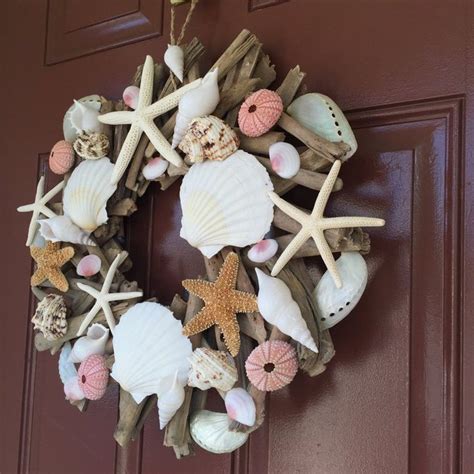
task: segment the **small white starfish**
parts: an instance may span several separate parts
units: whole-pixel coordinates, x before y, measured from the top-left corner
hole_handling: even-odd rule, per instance
[[[64,188],[65,182],[63,181],[50,190],[47,194],[43,195],[44,191],[45,178],[43,175],[38,182],[34,203],[21,206],[17,208],[17,212],[32,212],[32,216],[30,221],[26,246],[30,246],[33,242],[36,230],[39,225],[37,221],[41,214],[49,218],[55,217],[57,215],[45,205]]]
[[[83,321],[77,333],[77,337],[81,335],[100,310],[101,308],[105,315],[107,322],[112,333],[114,333],[115,325],[115,320],[109,303],[113,301],[125,300],[143,296],[142,291],[133,292],[109,293],[110,288],[116,271],[119,265],[124,261],[128,254],[124,251],[117,255],[117,256],[111,264],[100,292],[91,286],[80,283],[76,283],[80,289],[95,298],[96,302]]]
[[[304,243],[312,236],[323,260],[334,281],[337,288],[341,288],[342,284],[332,252],[324,236],[324,230],[328,229],[358,227],[375,227],[382,226],[386,223],[383,219],[363,217],[341,217],[327,218],[323,216],[324,210],[338,175],[341,165],[340,161],[336,159],[318,195],[312,212],[309,214],[290,204],[281,198],[274,192],[270,192],[270,197],[276,206],[280,208],[283,212],[301,224],[301,229],[280,256],[275,264],[271,273],[275,277],[295,254]]]
[[[200,85],[202,79],[198,79],[180,88],[152,104],[154,68],[153,59],[148,54],[143,67],[137,108],[133,111],[120,111],[112,112],[99,116],[99,121],[110,125],[131,124],[130,129],[119,153],[111,180],[112,184],[117,184],[131,160],[142,134],[145,133],[155,148],[163,158],[179,167],[183,165],[183,160],[166,139],[155,124],[154,119],[177,106],[181,97],[190,90]]]

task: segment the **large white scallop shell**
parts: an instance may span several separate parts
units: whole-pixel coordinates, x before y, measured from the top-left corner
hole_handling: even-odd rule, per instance
[[[231,421],[226,413],[219,413],[206,410],[198,410],[191,415],[190,428],[190,432],[193,439],[199,446],[208,451],[216,454],[225,453],[229,453],[241,447],[248,439],[248,433],[237,432],[229,430],[229,425]]]
[[[66,141],[73,143],[78,136],[82,131],[89,132],[103,132],[104,126],[98,120],[102,103],[100,95],[90,95],[74,101],[74,102],[65,114],[63,122],[63,132]]]
[[[280,279],[269,276],[259,269],[255,268],[259,284],[259,291],[257,299],[259,310],[264,319],[278,328],[282,332],[314,352],[319,352],[305,321],[302,316],[301,311],[297,303],[292,297],[291,292],[287,285]]]
[[[164,61],[165,63],[176,77],[178,78],[180,82],[183,82],[184,62],[184,53],[181,47],[177,45],[168,44],[167,50],[164,55]]]
[[[103,355],[105,352],[105,347],[109,337],[109,329],[101,324],[95,323],[88,328],[87,335],[79,338],[75,342],[69,357],[69,360],[74,363],[78,363],[82,362],[92,355]]]
[[[185,398],[185,393],[184,388],[178,380],[176,373],[171,388],[160,395],[157,402],[160,429],[163,429],[173,417],[176,412],[181,406]]]
[[[182,323],[175,318],[170,310],[159,304],[150,302],[143,302],[135,305],[122,316],[119,323],[116,327],[113,342],[115,362],[112,368],[111,376],[120,384],[123,389],[130,393],[138,404],[147,396],[154,394],[162,394],[169,390],[176,374],[179,382],[182,386],[186,385],[190,365],[189,360],[192,353],[191,343],[187,337],[182,334]]]
[[[115,191],[117,186],[111,183],[111,179],[114,167],[108,158],[105,157],[98,160],[86,160],[81,163],[74,170],[64,189],[63,202],[64,213],[78,226],[86,232],[92,232],[99,226],[107,222],[108,216],[106,210],[106,205],[107,201]]]
[[[90,238],[90,234],[84,231],[72,222],[69,216],[64,215],[60,215],[51,218],[38,220],[41,235],[47,240],[54,242],[65,242],[95,246],[95,242]]]
[[[316,93],[309,93],[301,96],[294,100],[287,108],[287,113],[308,129],[332,142],[338,142],[342,141],[352,148],[341,159],[344,161],[350,158],[357,150],[357,142],[351,127],[342,111],[332,99],[322,94]]]
[[[356,305],[360,299],[366,287],[368,278],[367,266],[363,257],[357,252],[342,252],[340,257],[336,260],[336,266],[342,281],[342,287],[338,289],[335,285],[332,276],[326,271],[313,292],[313,298],[318,309],[319,325],[321,329],[329,329],[346,317]]]
[[[178,112],[172,142],[172,147],[176,148],[183,138],[190,123],[194,118],[209,115],[214,111],[220,99],[218,84],[218,68],[206,74],[199,86],[185,93],[178,103]]]
[[[274,189],[269,176],[263,166],[251,155],[239,149],[238,151],[222,162],[210,161],[194,164],[183,180],[180,191],[180,198],[183,216],[180,235],[209,258],[228,245],[243,247],[260,241],[269,230],[273,217],[273,205],[267,193]]]

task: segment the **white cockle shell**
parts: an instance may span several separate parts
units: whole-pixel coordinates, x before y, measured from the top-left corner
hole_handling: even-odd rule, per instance
[[[98,118],[102,104],[102,98],[98,95],[90,95],[74,101],[74,102],[65,114],[63,122],[63,131],[65,140],[71,143],[73,143],[82,131],[89,132],[102,132],[104,129],[104,125],[99,122]]]
[[[84,231],[72,222],[69,216],[64,215],[60,215],[46,219],[39,219],[38,222],[40,226],[40,233],[45,239],[54,242],[66,242],[94,246],[97,244],[90,238],[90,233]]]
[[[88,328],[87,335],[79,338],[77,340],[74,344],[68,360],[74,363],[78,363],[82,362],[92,355],[103,355],[105,352],[105,347],[109,337],[109,329],[99,323],[95,323]]]
[[[67,399],[71,401],[76,401],[84,399],[84,394],[79,384],[77,370],[73,362],[69,360],[71,352],[71,346],[70,342],[66,342],[63,346],[60,353],[58,364],[59,375],[64,387],[64,391]]]
[[[106,205],[107,201],[115,191],[117,187],[115,184],[110,184],[114,166],[107,157],[96,160],[86,160],[81,163],[75,168],[64,189],[63,202],[63,209],[65,214],[78,226],[86,232],[92,232],[99,226],[107,222],[108,218],[106,210]]]
[[[193,439],[200,447],[210,452],[218,454],[223,453],[229,453],[241,447],[247,441],[249,434],[245,433],[229,430],[230,420],[226,413],[219,413],[206,410],[198,410],[192,414],[190,424],[190,432]]]
[[[256,267],[256,269],[259,285],[259,290],[257,299],[259,310],[265,320],[276,327],[282,332],[314,352],[318,352],[318,349],[305,321],[302,316],[300,308],[292,296],[289,288],[282,280],[268,275]]]
[[[113,342],[115,362],[112,368],[111,376],[120,384],[122,388],[131,394],[138,404],[147,396],[154,394],[159,395],[169,390],[177,372],[177,379],[182,386],[186,385],[190,366],[189,359],[192,353],[191,343],[187,337],[182,334],[182,323],[173,317],[173,312],[158,303],[144,302],[135,305],[122,316],[119,323],[116,327]]]
[[[188,126],[194,118],[209,115],[214,111],[218,104],[220,99],[218,84],[218,69],[216,68],[206,74],[199,86],[185,93],[179,102],[178,109],[172,142],[172,147],[176,148],[186,133]]]
[[[251,247],[248,252],[247,255],[250,260],[256,263],[263,263],[273,257],[277,252],[278,248],[278,244],[276,240],[272,239],[265,239],[258,242]]]
[[[159,417],[159,421],[160,429],[163,429],[167,425],[184,401],[185,397],[185,393],[183,385],[178,380],[177,373],[175,376],[172,386],[158,397],[157,405]]]
[[[313,293],[313,297],[318,310],[319,324],[321,329],[329,329],[346,317],[356,305],[360,299],[366,287],[368,279],[368,272],[366,263],[363,257],[357,252],[342,252],[340,257],[336,261],[337,270],[342,280],[342,287],[338,289],[335,285],[333,279],[327,270],[321,278]]]
[[[332,142],[344,142],[352,148],[340,159],[344,161],[348,159],[357,151],[357,142],[351,127],[349,123],[341,110],[332,99],[322,94],[316,93],[309,93],[301,96],[294,100],[287,108],[287,113],[290,115],[302,125],[315,133]]]
[[[167,50],[165,51],[164,58],[165,63],[176,77],[178,78],[180,82],[183,82],[184,62],[184,54],[183,50],[180,46],[168,44]]]
[[[169,162],[165,159],[159,156],[158,157],[152,158],[144,167],[142,171],[144,177],[148,180],[154,180],[158,178],[163,175],[169,166]]]
[[[245,247],[261,240],[269,230],[273,219],[273,204],[267,193],[273,190],[273,186],[266,170],[255,157],[239,149],[238,151],[222,162],[210,161],[194,164],[183,179],[180,191],[180,199],[182,211],[181,236],[208,258],[212,257],[225,246]]]
[[[284,142],[275,142],[269,148],[269,155],[272,167],[272,168],[277,175],[283,178],[288,179],[294,177],[298,172],[300,168],[300,156],[296,148],[291,144]]]
[[[238,422],[247,426],[252,426],[255,424],[256,416],[256,408],[255,403],[251,395],[247,391],[239,387],[238,388],[234,388],[225,394],[225,403],[227,414],[230,418]]]

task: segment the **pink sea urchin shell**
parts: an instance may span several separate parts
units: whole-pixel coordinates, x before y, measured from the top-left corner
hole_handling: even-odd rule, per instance
[[[82,258],[78,264],[77,269],[77,274],[81,276],[88,277],[92,276],[98,273],[101,267],[101,259],[96,255],[92,254],[86,256]]]
[[[66,173],[71,169],[73,165],[75,160],[74,151],[72,146],[68,141],[62,140],[56,143],[53,147],[50,153],[49,160],[49,165],[52,172],[58,175],[62,175]]]
[[[265,89],[261,89],[250,95],[244,102],[239,110],[238,121],[241,132],[250,137],[257,137],[262,135],[271,129],[276,123],[280,117],[283,111],[283,104],[279,95],[273,91]]]
[[[247,375],[251,383],[258,389],[262,391],[272,391],[280,389],[291,382],[296,374],[298,369],[298,365],[296,353],[293,347],[289,344],[283,341],[266,341],[255,348],[251,353],[247,359],[245,365]]]
[[[84,361],[81,364],[78,371],[78,377],[79,385],[82,389],[86,398],[90,400],[99,400],[105,393],[108,382],[109,372],[106,365],[106,361],[104,357],[100,355],[91,355]]]

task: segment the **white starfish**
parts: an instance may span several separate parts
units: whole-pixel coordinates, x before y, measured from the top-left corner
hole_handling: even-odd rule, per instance
[[[124,251],[117,255],[117,256],[111,264],[100,292],[91,286],[80,283],[76,283],[80,289],[95,298],[96,302],[83,321],[77,333],[77,337],[81,335],[100,310],[101,308],[105,315],[107,322],[112,333],[114,333],[115,325],[115,320],[109,303],[113,301],[125,300],[143,296],[142,291],[133,292],[109,293],[113,278],[118,267],[125,259],[128,254]]]
[[[154,119],[177,106],[181,97],[190,90],[200,85],[202,80],[198,79],[180,88],[152,104],[154,68],[153,59],[148,54],[143,67],[137,108],[133,111],[120,111],[112,112],[99,116],[99,121],[110,125],[131,124],[130,129],[119,153],[111,180],[112,184],[116,184],[120,180],[132,158],[142,133],[146,134],[155,148],[163,158],[179,167],[183,165],[183,160],[166,139],[155,124]]]
[[[49,218],[55,217],[57,215],[45,205],[64,188],[66,182],[62,181],[43,196],[44,190],[45,178],[43,175],[38,182],[34,203],[21,206],[17,208],[17,212],[32,212],[32,216],[30,221],[26,246],[30,246],[34,239],[35,233],[39,224],[37,221],[41,214]]]
[[[332,252],[324,236],[324,230],[328,229],[358,227],[373,227],[382,226],[386,223],[383,219],[363,217],[341,217],[327,218],[323,216],[324,210],[338,175],[341,165],[340,161],[336,159],[318,195],[312,212],[309,214],[290,204],[281,198],[274,192],[269,193],[272,200],[276,206],[280,208],[283,212],[301,224],[301,229],[280,256],[274,266],[271,275],[275,277],[308,239],[312,237],[326,266],[334,281],[337,288],[341,288],[342,284]]]

